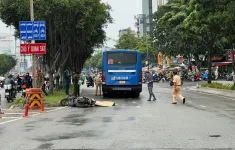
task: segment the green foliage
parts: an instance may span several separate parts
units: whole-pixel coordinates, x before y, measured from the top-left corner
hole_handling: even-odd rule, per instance
[[[147,52],[147,45],[148,47],[148,52],[150,56],[152,62],[153,62],[157,54],[157,50],[156,52],[153,46],[154,45],[153,40],[153,39],[147,36],[143,37],[140,38],[135,36],[132,33],[131,35],[131,30],[132,29],[128,28],[125,30],[127,31],[126,34],[122,35],[119,39],[117,43],[116,48],[121,49],[128,49],[137,50],[141,52],[142,54],[142,60],[144,61],[146,60]]]
[[[216,83],[212,83],[208,84],[209,83],[202,84],[202,87],[213,88],[219,89],[232,90],[232,86],[234,85],[229,84],[225,84],[214,82]]]
[[[14,66],[15,68],[16,62],[16,61],[12,56],[4,54],[0,54],[0,75],[2,75],[9,72]]]
[[[89,68],[90,67],[95,68],[96,67],[100,69],[101,69],[102,65],[102,52],[99,52],[87,60],[85,64],[85,68]]]
[[[207,56],[208,64],[209,75],[208,82],[211,82],[211,57],[217,53],[222,53],[223,49],[228,46],[229,43],[233,43],[235,38],[235,27],[234,23],[235,19],[235,1],[227,0],[220,1],[210,0],[172,0],[165,5],[160,7],[158,11],[154,15],[154,37],[157,45],[164,50],[165,54],[169,56],[182,55],[193,55],[195,59],[199,63],[199,55],[201,54]]]
[[[97,46],[104,43],[106,36],[104,29],[108,23],[112,23],[112,19],[110,15],[110,9],[111,9],[109,5],[101,2],[101,0],[34,0],[34,12],[35,20],[45,20],[47,28],[47,54],[43,56],[43,62],[47,68],[47,72],[54,72],[58,70],[63,70],[68,67],[75,71],[80,71],[87,58],[93,53],[93,47]],[[17,32],[16,31],[17,37],[19,32],[19,21],[26,21],[30,20],[29,7],[29,0],[0,0],[0,17],[2,21],[8,25],[12,25],[16,28]]]
[[[63,90],[57,90],[59,91],[54,91],[53,94],[47,95],[49,96],[44,96],[45,101],[44,102],[45,106],[49,107],[52,106],[52,107],[59,106],[60,102],[60,100],[66,97],[65,91]],[[16,98],[16,100],[14,100],[13,105],[17,106],[18,107],[22,107],[23,109],[23,106],[26,100],[25,98]],[[72,91],[72,89],[69,90]]]
[[[135,37],[135,35],[131,34],[131,30],[132,29],[128,28],[126,29],[126,33],[121,36],[118,41],[116,45],[115,46],[116,48],[121,49],[132,49],[136,47],[138,42],[138,38]]]

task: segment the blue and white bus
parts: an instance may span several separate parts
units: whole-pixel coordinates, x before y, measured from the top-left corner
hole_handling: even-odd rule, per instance
[[[114,93],[127,94],[131,94],[131,96],[135,97],[139,97],[139,96],[142,91],[142,57],[140,52],[139,51],[131,50],[110,50],[112,51],[107,51],[103,52],[102,65],[102,88],[103,96],[106,97],[110,94]]]

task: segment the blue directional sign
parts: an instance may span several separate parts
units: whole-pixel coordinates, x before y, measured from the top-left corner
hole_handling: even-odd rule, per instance
[[[20,39],[24,41],[27,40],[46,40],[46,25],[45,21],[20,21]]]

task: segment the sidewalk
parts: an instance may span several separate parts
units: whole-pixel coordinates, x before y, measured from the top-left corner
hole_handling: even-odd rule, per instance
[[[198,87],[200,88],[192,87],[187,90],[201,93],[204,93],[216,95],[227,97],[232,98],[235,100],[235,91],[229,90],[216,89],[212,88]]]

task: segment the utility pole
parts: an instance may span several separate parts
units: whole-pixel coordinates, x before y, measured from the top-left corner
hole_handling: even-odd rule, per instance
[[[32,68],[33,82],[33,87],[36,87],[36,56],[34,55],[32,55]],[[33,0],[30,0],[30,17],[31,21],[34,21],[34,9]],[[31,42],[32,44],[35,43],[35,40],[32,40]]]
[[[148,41],[147,32],[146,35],[146,43],[147,55],[147,59],[148,65],[147,63],[148,67],[148,72],[149,70],[149,52],[148,45]]]
[[[148,16],[146,14],[143,16],[144,28],[145,33],[144,36],[145,34],[146,45],[147,57],[146,55],[147,60],[148,72],[149,70],[149,53],[148,44],[148,40],[147,27],[147,20]]]
[[[232,44],[232,48],[231,52],[232,58],[232,67],[233,75],[232,73],[233,79],[233,90],[235,87],[235,71],[234,58],[234,44]]]

